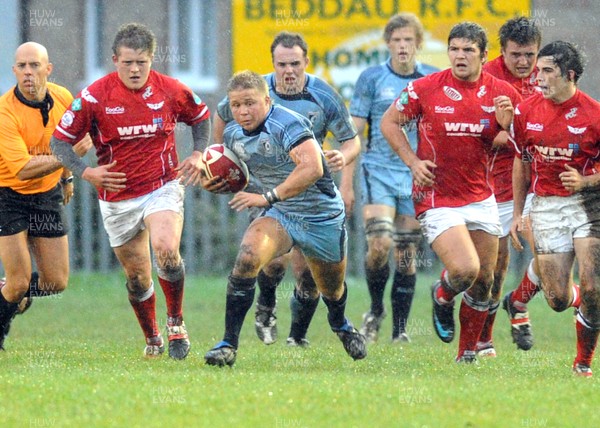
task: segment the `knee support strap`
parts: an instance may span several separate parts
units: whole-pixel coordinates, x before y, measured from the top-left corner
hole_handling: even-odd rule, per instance
[[[420,242],[422,238],[422,234],[420,230],[415,230],[407,229],[405,230],[398,230],[393,233],[393,238],[396,248],[403,249],[412,244],[417,247]]]
[[[393,223],[391,218],[387,217],[374,217],[367,220],[365,225],[365,229],[367,237],[375,237],[392,236],[394,229]]]

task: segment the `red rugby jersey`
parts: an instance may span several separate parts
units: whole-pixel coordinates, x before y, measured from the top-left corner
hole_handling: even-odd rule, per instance
[[[512,172],[515,153],[515,148],[514,143],[510,142],[507,146],[495,150],[491,160],[490,168],[495,195],[497,202],[506,202],[513,200],[512,185]],[[494,76],[511,84],[521,95],[525,99],[537,93],[538,89],[536,85],[536,74],[534,70],[527,78],[520,79],[514,76],[506,66],[502,55],[483,65],[483,69]]]
[[[526,155],[532,166],[533,190],[537,196],[567,196],[571,193],[563,187],[559,177],[560,173],[565,171],[565,163],[576,169],[583,175],[591,175],[596,173],[595,164],[600,158],[600,127],[597,122],[600,115],[600,103],[578,89],[574,96],[559,105],[544,98],[541,94],[531,97],[519,104],[515,112],[514,127],[515,138],[522,147],[521,153],[516,154],[521,158]]]
[[[152,70],[145,86],[138,90],[128,89],[114,72],[98,80],[82,90],[65,113],[54,134],[56,138],[74,144],[88,131],[92,137],[96,150],[99,165],[108,164],[116,160],[117,164],[111,171],[126,173],[127,188],[115,194],[98,188],[99,199],[109,201],[116,201],[134,198],[148,193],[160,187],[176,177],[178,161],[175,142],[175,132],[177,123],[182,122],[188,125],[193,125],[209,118],[210,113],[205,103],[186,86],[177,80]]]
[[[488,179],[488,159],[493,140],[500,129],[495,117],[494,98],[499,95],[508,95],[516,106],[520,100],[520,96],[511,85],[484,72],[476,82],[466,82],[453,77],[451,68],[416,80],[407,86],[395,103],[397,109],[409,117],[417,119],[419,136],[417,154],[420,159],[433,161],[437,166],[434,172],[436,176],[435,183],[432,187],[422,187],[413,185],[413,194],[416,213],[418,215],[431,208],[446,207],[457,207],[484,200],[492,195],[492,188]]]

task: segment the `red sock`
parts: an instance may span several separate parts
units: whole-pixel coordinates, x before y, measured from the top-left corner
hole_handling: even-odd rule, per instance
[[[448,303],[453,301],[455,296],[459,294],[450,287],[446,268],[441,272],[441,286],[437,288],[436,298],[438,302],[443,304],[444,302]]]
[[[494,303],[490,303],[489,310],[486,318],[478,341],[483,343],[492,342],[492,337],[493,327],[495,320],[498,308],[499,308],[499,301]]]
[[[573,284],[572,288],[573,294],[573,300],[571,303],[571,307],[578,308],[579,308],[581,302],[580,295],[580,286],[577,284]]]
[[[129,298],[130,303],[135,313],[141,328],[147,340],[155,337],[159,335],[158,325],[156,319],[156,315],[155,306],[156,298],[153,287],[152,285],[149,290],[141,296],[135,296],[130,293]]]
[[[515,302],[519,302],[523,304],[527,304],[537,293],[539,290],[539,277],[534,273],[533,269],[533,265],[534,261],[532,260],[529,265],[528,269],[524,275],[522,280],[518,287],[512,292],[510,300],[513,305]]]
[[[465,351],[476,351],[476,345],[479,338],[489,310],[489,302],[479,302],[475,301],[466,293],[464,293],[459,312],[459,319],[461,327],[459,340],[458,359],[462,356]]]
[[[182,318],[182,308],[184,289],[184,278],[183,276],[179,279],[175,281],[169,281],[159,276],[158,279],[166,299],[167,315],[170,318],[174,318],[174,325],[180,325]]]
[[[597,343],[600,330],[590,328],[585,319],[578,310],[576,321],[577,343],[577,355],[575,362],[586,366],[591,367],[592,360]]]

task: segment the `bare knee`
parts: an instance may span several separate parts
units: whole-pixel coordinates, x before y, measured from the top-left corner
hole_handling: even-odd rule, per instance
[[[260,257],[251,246],[245,245],[243,243],[237,255],[233,271],[233,275],[245,278],[258,276],[257,275],[260,268]]]
[[[276,278],[283,278],[287,269],[287,264],[283,258],[278,258],[273,260],[262,269],[269,277]]]
[[[158,267],[165,269],[173,268],[178,267],[181,263],[181,258],[178,246],[173,243],[162,241],[153,246],[153,250],[154,254]]]
[[[456,291],[459,292],[465,291],[473,285],[477,278],[479,273],[478,269],[471,266],[465,266],[452,269],[453,270],[448,269],[448,275],[450,282],[451,287]]]
[[[126,272],[127,281],[126,286],[129,292],[134,294],[146,291],[150,286],[151,282],[151,278],[148,276],[139,272]]]
[[[38,289],[47,293],[59,293],[63,291],[67,288],[68,282],[68,272],[61,274],[56,274],[49,276],[42,273],[40,275],[37,286]]]
[[[385,236],[381,236],[377,237],[373,237],[368,239],[368,247],[367,256],[366,256],[368,265],[373,268],[377,268],[382,266],[388,261],[389,253],[393,241],[392,241],[391,237]]]
[[[6,285],[2,288],[2,292],[6,300],[10,302],[16,302],[20,301],[25,294],[29,290],[30,277],[23,273],[17,273],[13,275],[7,275],[6,281]]]
[[[558,296],[552,293],[548,293],[546,296],[548,304],[554,312],[562,312],[569,308],[571,304],[571,300],[569,297],[564,295]]]
[[[366,257],[368,266],[373,269],[382,267],[388,261],[389,252],[393,242],[392,236],[394,229],[392,219],[387,217],[373,217],[366,220],[365,225],[365,229],[368,249]]]

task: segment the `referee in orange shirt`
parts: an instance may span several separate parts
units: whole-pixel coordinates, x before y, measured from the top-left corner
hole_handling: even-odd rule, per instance
[[[6,278],[0,281],[0,350],[4,349],[3,345],[14,315],[24,311],[30,303],[32,296],[43,296],[61,292],[67,287],[69,268],[67,228],[63,205],[69,201],[73,194],[72,176],[51,153],[49,141],[54,130],[73,98],[66,88],[47,82],[53,67],[49,60],[46,48],[38,43],[27,42],[17,48],[13,70],[18,83],[0,98],[0,258],[5,270]],[[91,140],[87,137],[79,142],[76,148],[79,155],[83,156],[91,146]],[[39,273],[33,272],[31,254],[35,260]]]

